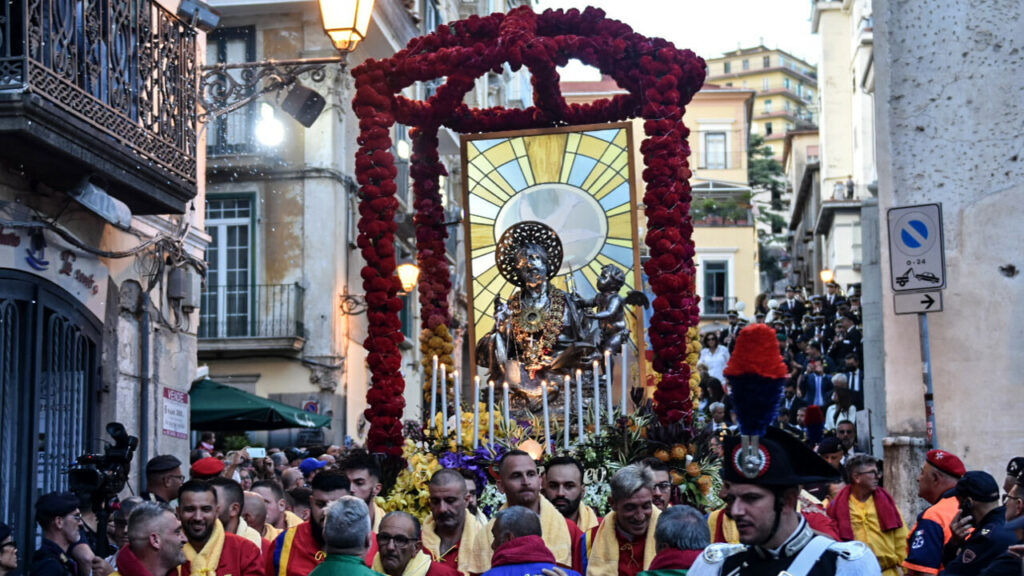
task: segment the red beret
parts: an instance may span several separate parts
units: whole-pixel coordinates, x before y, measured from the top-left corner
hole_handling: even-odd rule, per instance
[[[960,459],[956,456],[943,450],[937,449],[933,449],[926,454],[926,461],[934,467],[946,473],[959,478],[966,474],[966,468]]]
[[[220,459],[213,457],[207,457],[197,460],[191,467],[191,474],[193,478],[198,476],[203,477],[211,477],[220,475],[224,471],[225,467],[224,463]]]

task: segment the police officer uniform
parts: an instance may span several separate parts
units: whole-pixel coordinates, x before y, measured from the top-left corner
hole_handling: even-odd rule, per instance
[[[71,559],[66,550],[62,549],[58,544],[46,538],[42,538],[41,545],[34,553],[32,557],[30,576],[77,576],[77,564]],[[71,492],[45,494],[36,502],[36,515],[56,518],[70,514],[79,508],[78,498]]]
[[[145,470],[147,478],[161,473],[165,473],[181,467],[181,461],[172,455],[158,455],[149,460],[146,466]],[[139,495],[143,500],[164,503],[169,503],[158,495],[145,490]]]
[[[975,529],[962,545],[957,549],[952,545],[947,545],[944,551],[945,568],[943,574],[951,576],[976,576],[1012,545],[1017,543],[1016,534],[1006,528],[1006,506],[999,506],[989,511],[980,522],[975,522]],[[955,488],[946,493],[944,497],[956,496],[961,502],[969,498],[977,502],[998,502],[1000,492],[999,487],[994,478],[986,472],[978,471],[969,471],[958,482]]]
[[[797,527],[780,546],[771,550],[765,546],[776,539],[783,517],[786,512],[782,493],[799,485],[839,481],[838,471],[797,438],[775,427],[766,427],[761,423],[770,422],[779,403],[788,371],[778,351],[774,330],[764,324],[746,327],[739,335],[735,353],[725,371],[731,386],[741,435],[727,438],[723,443],[723,481],[733,485],[754,485],[774,492],[774,518],[771,530],[762,542],[747,544],[711,544],[689,569],[688,576],[831,576],[879,576],[881,572],[877,559],[867,546],[860,542],[841,543],[812,531],[803,515],[790,511],[798,520]]]

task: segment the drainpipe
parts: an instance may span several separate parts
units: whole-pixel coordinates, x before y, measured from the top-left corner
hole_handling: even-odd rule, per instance
[[[139,460],[140,464],[139,468],[140,472],[149,460],[150,423],[150,330],[149,289],[143,294],[143,308],[139,326],[140,331],[140,435],[142,436],[139,449]],[[142,490],[142,474],[139,474],[140,494]]]

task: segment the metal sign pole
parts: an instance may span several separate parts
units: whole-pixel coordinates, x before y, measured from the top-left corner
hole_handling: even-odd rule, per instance
[[[924,313],[918,313],[920,336],[920,345],[923,370],[923,379],[926,390],[924,395],[926,412],[927,440],[929,445],[933,448],[939,448],[937,440],[937,432],[935,416],[931,361],[930,352],[928,314]]]

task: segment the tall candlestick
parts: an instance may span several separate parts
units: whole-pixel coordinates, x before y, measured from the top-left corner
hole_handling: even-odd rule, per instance
[[[578,444],[582,444],[585,438],[584,417],[583,392],[582,371],[578,368],[576,371],[576,394],[577,404]]]
[[[601,379],[600,380],[599,361],[593,360],[593,375],[594,395],[592,403],[594,410],[594,431],[595,435],[600,434],[601,430],[601,413],[602,407],[600,399]]]
[[[621,408],[624,415],[628,413],[628,385],[627,368],[628,364],[627,357],[627,345],[625,340],[621,347],[621,368],[622,376],[621,380],[622,390],[622,395]]]
[[[458,370],[453,370],[453,400],[455,408],[456,422],[455,426],[456,432],[456,439],[455,446],[458,447],[462,441],[462,419],[461,400],[462,396],[460,374]]]
[[[474,452],[479,446],[479,426],[480,420],[479,407],[480,385],[480,378],[478,375],[474,377],[474,390],[473,397],[474,413],[473,436],[473,446]]]
[[[567,374],[564,378],[564,396],[563,394],[564,412],[563,428],[564,438],[564,447],[567,452],[570,448],[570,439],[571,419],[570,415],[571,409],[571,379]]]
[[[504,424],[506,428],[506,441],[510,436],[511,432],[510,417],[509,390],[508,382],[503,382],[504,419]]]
[[[440,398],[442,411],[442,431],[444,436],[446,437],[448,433],[447,383],[446,364],[441,364],[440,369],[440,384],[441,394]]]
[[[494,393],[495,384],[493,380],[488,380],[488,399],[489,421],[489,429],[488,444],[492,444],[495,440],[495,416]]]
[[[542,401],[543,409],[544,431],[544,453],[551,454],[550,429],[549,402],[548,397],[548,382],[545,380],[541,382],[542,388]]]
[[[604,354],[605,358],[605,379],[607,394],[607,406],[609,422],[609,425],[614,425],[614,417],[612,393],[612,362],[610,352],[610,350],[605,350]]]
[[[438,372],[438,359],[437,355],[434,355],[432,361],[433,368],[432,373],[432,382],[431,397],[430,412],[428,415],[428,420],[429,424],[428,429],[436,430],[437,395]]]

